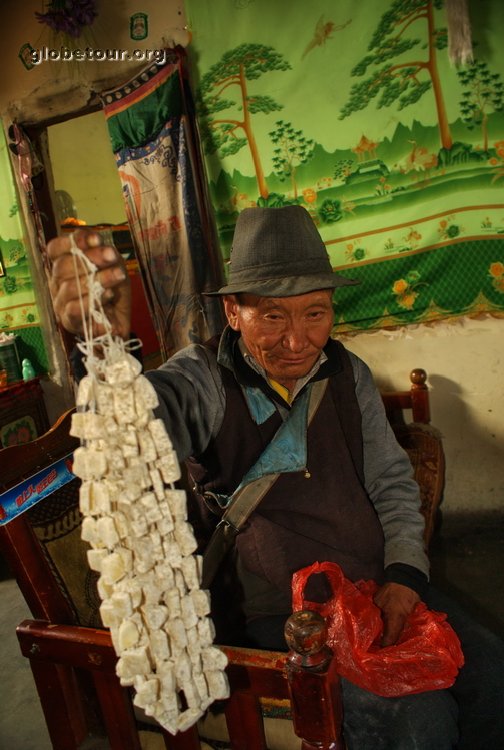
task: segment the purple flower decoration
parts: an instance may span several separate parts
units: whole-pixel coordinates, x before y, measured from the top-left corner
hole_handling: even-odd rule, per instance
[[[45,13],[35,13],[37,20],[58,32],[63,32],[74,38],[80,37],[83,27],[92,25],[97,13],[95,6],[95,0],[51,0]]]

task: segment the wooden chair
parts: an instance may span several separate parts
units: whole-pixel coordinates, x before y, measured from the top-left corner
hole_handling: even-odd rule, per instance
[[[121,686],[115,674],[116,657],[109,634],[100,624],[94,574],[89,571],[85,555],[86,547],[80,538],[80,515],[78,509],[79,482],[76,478],[51,492],[44,500],[0,528],[0,549],[15,576],[35,620],[24,620],[16,629],[22,653],[29,659],[54,750],[77,750],[90,735],[106,735],[112,750],[140,750],[144,731],[152,735],[153,727],[141,723],[134,711],[129,690]],[[289,714],[301,749],[338,750],[344,748],[341,732],[341,708],[336,665],[324,643],[324,626],[313,613],[290,620],[289,653],[222,647],[229,659],[228,674],[232,695],[223,707],[231,747],[246,750],[266,750],[267,715]],[[428,393],[425,372],[415,369],[410,391],[383,394],[387,414],[402,416],[393,426],[420,471],[419,479],[427,479],[423,512],[430,517],[440,498],[433,494],[443,483],[433,484],[431,475],[441,467],[429,458],[427,474],[421,452],[425,435],[430,437]],[[0,493],[43,470],[42,486],[55,461],[68,457],[78,444],[69,434],[71,412],[65,413],[45,435],[32,442],[0,451],[2,463]],[[156,739],[168,750],[199,750],[201,736],[209,727],[201,725],[174,736],[158,728]],[[403,410],[412,409],[414,424],[407,426]]]
[[[94,574],[89,570],[85,554],[87,547],[80,539],[80,515],[78,509],[79,480],[74,478],[62,486],[58,486],[39,503],[0,527],[0,549],[13,573],[35,619],[23,621],[17,628],[21,651],[29,660],[54,750],[77,750],[89,736],[106,736],[112,750],[140,750],[142,737],[155,732],[169,750],[195,750],[201,746],[197,727],[173,736],[160,728],[140,722],[134,710],[129,690],[121,686],[115,673],[116,657],[108,631],[100,626]],[[223,647],[229,659],[228,673],[232,695],[223,708],[232,747],[267,750],[263,716],[266,711],[289,711],[299,735],[307,738],[302,747],[339,748],[338,677],[323,638],[314,652],[304,641],[305,621],[302,628],[294,629],[302,655]],[[13,495],[20,503],[33,494],[23,489],[25,480],[33,487],[47,486],[58,462],[67,459],[79,442],[69,435],[71,411],[63,415],[50,431],[31,443],[4,449],[0,454],[3,468],[0,491],[16,488]],[[304,710],[291,709],[290,673],[297,706]],[[321,723],[320,703],[321,698],[328,714]],[[314,623],[319,628],[326,624]]]
[[[441,435],[438,429],[430,424],[430,402],[426,371],[420,368],[414,368],[410,374],[411,387],[407,390],[381,393],[387,415],[398,441],[407,452],[412,464],[415,478],[420,487],[421,511],[425,518],[425,541],[428,546],[437,525],[439,509],[443,494],[445,477],[445,458]]]

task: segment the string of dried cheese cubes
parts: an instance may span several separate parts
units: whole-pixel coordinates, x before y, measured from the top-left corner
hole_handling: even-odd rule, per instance
[[[129,345],[114,337],[101,305],[103,289],[96,278],[96,268],[73,243],[74,264],[83,263],[86,269],[89,298],[89,318],[86,322],[82,347],[87,371],[78,388],[76,412],[73,416],[71,434],[80,438],[81,444],[74,453],[73,472],[81,478],[80,507],[83,515],[82,538],[89,543],[88,560],[90,567],[99,573],[98,590],[101,601],[100,612],[104,626],[108,627],[118,659],[116,671],[122,685],[135,687],[134,703],[155,719],[172,734],[189,728],[200,718],[213,701],[228,697],[229,689],[225,671],[227,659],[221,650],[212,645],[215,633],[210,616],[209,592],[201,588],[201,557],[195,554],[196,542],[187,515],[185,491],[173,488],[180,475],[178,461],[163,422],[154,417],[153,410],[158,404],[156,392],[141,372],[140,363],[128,352]],[[93,321],[103,324],[106,334],[93,338]]]

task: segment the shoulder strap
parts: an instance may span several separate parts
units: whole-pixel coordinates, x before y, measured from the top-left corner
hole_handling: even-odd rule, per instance
[[[281,474],[276,473],[263,476],[246,485],[236,493],[213,533],[203,555],[202,588],[209,588],[226,553],[232,546],[235,538],[249,517]],[[307,424],[310,424],[321,402],[329,382],[325,379],[312,383],[308,408]]]

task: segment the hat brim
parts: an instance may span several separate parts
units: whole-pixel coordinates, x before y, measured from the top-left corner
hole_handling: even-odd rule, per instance
[[[242,293],[247,293],[265,297],[284,297],[300,295],[323,289],[334,289],[345,286],[356,285],[361,282],[335,274],[320,274],[312,275],[308,274],[304,276],[274,278],[238,283],[231,283],[213,292],[204,292],[205,296],[218,296]]]

